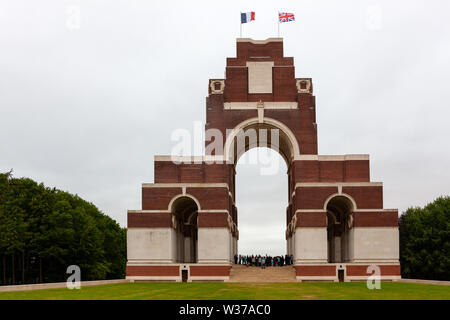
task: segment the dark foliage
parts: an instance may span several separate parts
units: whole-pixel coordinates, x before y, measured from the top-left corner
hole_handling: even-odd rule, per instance
[[[95,206],[75,195],[55,189],[51,189],[28,178],[15,178],[9,173],[0,173],[0,284],[16,284],[65,281],[69,275],[65,273],[69,265],[78,265],[81,269],[82,280],[112,279],[123,278],[125,274],[126,254],[126,229],[122,228],[112,219],[98,210]]]
[[[409,278],[437,280],[450,280],[450,197],[441,197],[430,203],[423,208],[410,208],[399,218],[400,242],[400,252],[402,271],[402,277]]]

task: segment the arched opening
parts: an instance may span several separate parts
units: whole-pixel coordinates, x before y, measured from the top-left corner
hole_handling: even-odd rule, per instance
[[[287,166],[283,156],[277,151],[267,148],[250,146],[248,151],[240,157],[236,166],[236,205],[238,209],[239,234],[238,255],[259,255],[263,256],[267,255],[273,257],[286,255],[286,214],[288,187]]]
[[[197,246],[198,232],[197,219],[199,207],[194,199],[188,196],[182,196],[177,198],[172,202],[171,207],[173,225],[175,230],[176,262],[183,263],[197,263]]]
[[[353,251],[352,250],[351,231],[353,220],[352,213],[354,209],[354,204],[348,197],[339,195],[331,198],[326,205],[327,215],[327,229],[328,251],[328,262],[332,263],[339,262],[348,262],[352,260]]]
[[[261,122],[258,118],[249,119],[237,125],[227,136],[224,147],[225,157],[229,162],[236,164],[241,156],[247,151],[256,147],[266,147],[277,151],[284,159],[287,164],[291,163],[295,157],[300,155],[300,151],[298,143],[292,131],[282,123],[274,119],[265,117]]]

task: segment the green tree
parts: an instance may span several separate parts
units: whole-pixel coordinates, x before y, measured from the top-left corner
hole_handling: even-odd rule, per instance
[[[418,207],[414,208],[410,208],[399,218],[400,242],[400,257],[402,268],[402,276],[406,278],[428,279],[435,280],[450,280],[450,196],[437,198],[434,202],[430,203],[423,208]]]
[[[0,252],[2,272],[1,284],[19,283],[17,275],[21,274],[21,283],[64,281],[67,277],[66,270],[68,266],[74,264],[80,266],[83,280],[89,280],[121,278],[125,275],[126,253],[126,230],[122,228],[112,219],[98,210],[93,204],[85,201],[76,195],[55,189],[51,189],[30,179],[24,178],[13,178],[11,172],[0,173]],[[7,261],[11,262],[9,267]]]

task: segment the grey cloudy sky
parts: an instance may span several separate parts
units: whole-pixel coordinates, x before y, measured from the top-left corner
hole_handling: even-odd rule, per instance
[[[286,56],[294,57],[297,77],[312,77],[317,105],[319,154],[369,153],[371,157],[371,180],[384,182],[384,207],[403,210],[410,206],[422,205],[450,191],[450,110],[450,42],[449,1],[347,1],[260,1],[204,1],[68,0],[0,0],[0,172],[14,168],[15,176],[27,176],[44,183],[80,195],[125,226],[127,209],[140,209],[140,187],[142,182],[153,182],[153,155],[170,154],[173,143],[170,139],[172,131],[181,127],[192,130],[194,121],[204,121],[208,78],[223,78],[226,58],[235,56],[235,40],[239,35],[239,11],[256,11],[256,20],[244,26],[244,36],[262,40],[277,35],[276,15],[279,10],[296,13],[296,22],[283,24],[281,30]],[[259,176],[257,166],[239,164],[237,202],[240,215],[241,249],[245,252],[260,250],[275,253],[284,250],[285,208],[287,204],[285,165],[277,176]],[[72,15],[78,11],[80,16],[78,29]]]

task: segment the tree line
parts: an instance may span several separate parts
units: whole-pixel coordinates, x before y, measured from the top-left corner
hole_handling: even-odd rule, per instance
[[[450,196],[440,197],[423,207],[416,207],[407,209],[399,218],[400,243],[400,260],[402,272],[402,277],[406,278],[440,280],[450,280]]]
[[[126,229],[120,227],[118,223],[100,211],[97,207],[75,195],[53,188],[49,188],[28,178],[14,178],[10,172],[0,174],[0,284],[5,285],[65,281],[68,276],[66,272],[68,265],[76,265],[80,266],[82,280],[116,279],[125,277],[126,253]]]

